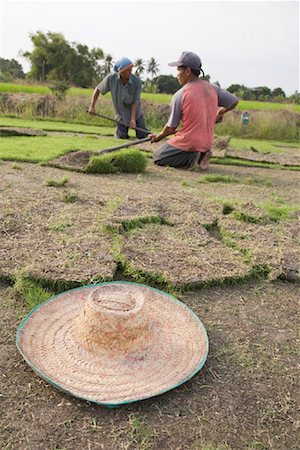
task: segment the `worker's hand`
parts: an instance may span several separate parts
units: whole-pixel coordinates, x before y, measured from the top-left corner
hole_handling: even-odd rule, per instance
[[[158,142],[161,140],[161,139],[158,134],[149,134],[151,135],[147,136],[151,138],[151,143]]]
[[[131,119],[129,125],[129,127],[135,129],[136,127],[136,120],[135,119]]]
[[[222,107],[219,107],[217,113],[216,120],[215,118],[215,123],[219,123],[223,121],[223,117],[225,112],[226,112],[226,108]]]
[[[223,121],[223,114],[221,114],[219,113],[216,118],[215,123],[219,123]]]
[[[91,106],[88,108],[88,113],[94,115],[95,115],[96,111],[95,112],[95,107]]]

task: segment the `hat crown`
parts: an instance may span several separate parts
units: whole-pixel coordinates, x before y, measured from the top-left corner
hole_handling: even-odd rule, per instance
[[[200,57],[196,54],[192,52],[188,51],[183,51],[178,59],[179,60],[168,64],[170,65],[168,66],[184,66],[192,68],[190,69],[200,70],[202,65],[202,63]]]
[[[76,325],[74,329],[74,336],[80,346],[94,353],[105,351],[112,353],[131,353],[142,347],[149,339],[149,325],[146,317],[144,305],[144,297],[143,293],[139,292],[134,295],[124,285],[101,286],[92,290],[77,319]]]
[[[140,295],[134,296],[129,293],[124,293],[120,288],[112,286],[104,286],[100,288],[93,290],[88,297],[88,301],[90,302],[94,309],[99,311],[103,314],[119,317],[124,317],[129,316],[131,317],[139,311],[142,307],[144,303],[144,298]]]

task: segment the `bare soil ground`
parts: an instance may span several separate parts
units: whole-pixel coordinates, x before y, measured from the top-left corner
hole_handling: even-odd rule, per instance
[[[33,277],[50,281],[75,282],[81,283],[113,278],[117,265],[121,263],[132,272],[163,276],[166,281],[174,285],[197,284],[207,281],[219,281],[240,278],[251,274],[255,258],[245,263],[245,250],[252,252],[254,246],[260,248],[259,264],[268,266],[270,258],[275,260],[270,266],[279,277],[283,271],[282,262],[286,254],[297,254],[299,223],[297,213],[292,213],[288,222],[271,222],[267,224],[246,224],[231,214],[225,216],[223,212],[224,201],[238,201],[242,210],[258,203],[277,200],[286,204],[295,204],[299,198],[299,174],[295,172],[284,172],[262,169],[251,170],[242,168],[238,170],[241,184],[199,183],[200,173],[166,168],[156,168],[150,161],[147,173],[143,175],[89,175],[29,164],[21,164],[21,170],[15,170],[10,162],[0,164],[2,196],[0,214],[0,276],[13,277],[21,270],[25,270]],[[226,234],[228,222],[235,235],[230,243],[208,230],[218,226]],[[224,166],[215,168],[211,173],[227,174],[234,173],[237,169]],[[68,181],[63,187],[48,186],[46,181],[62,179],[67,176]],[[272,183],[272,187],[259,183],[267,178]],[[242,184],[251,177],[255,180],[253,184]],[[111,228],[117,229],[117,234],[109,232]]]
[[[299,256],[299,216],[292,208],[288,218],[273,222],[261,204],[267,202],[277,205],[293,206],[299,199],[299,172],[212,165],[210,174],[239,177],[240,183],[198,183],[204,173],[155,167],[149,162],[147,173],[139,175],[91,175],[31,164],[20,163],[17,170],[11,162],[0,163],[0,277],[12,279],[24,270],[29,276],[54,286],[56,282],[84,284],[98,280],[123,279],[129,276],[154,284],[160,281],[177,288],[191,286],[177,296],[199,315],[207,329],[210,341],[210,354],[204,369],[186,384],[160,397],[112,410],[80,401],[59,392],[39,378],[29,369],[18,353],[14,343],[17,326],[28,310],[22,297],[13,286],[2,283],[0,290],[0,403],[0,449],[172,449],[218,450],[231,449],[298,449],[300,418],[297,414],[297,377],[299,349],[297,330],[299,307],[299,283],[277,279],[286,275],[286,265],[292,264],[297,276]],[[269,268],[269,279],[252,280],[253,267]],[[68,176],[68,181],[62,186],[54,187],[47,184],[48,180],[61,180]],[[257,219],[254,224],[241,220],[241,212]],[[241,280],[241,284],[229,286],[221,283]],[[234,210],[227,212],[224,207],[229,203],[235,205]]]
[[[191,380],[182,386],[159,397],[114,409],[110,409],[74,399],[56,390],[33,373],[18,353],[14,342],[16,329],[25,311],[21,300],[14,292],[13,288],[2,285],[0,291],[1,313],[0,322],[1,362],[2,374],[0,380],[1,404],[0,427],[1,431],[0,444],[1,449],[20,449],[24,450],[55,449],[171,449],[215,450],[236,449],[298,449],[300,418],[296,409],[299,402],[298,376],[299,338],[296,331],[299,320],[299,287],[295,284],[278,281],[273,283],[258,282],[240,286],[227,286],[206,288],[196,292],[188,292],[180,298],[200,316],[207,329],[210,341],[209,359],[203,369]]]

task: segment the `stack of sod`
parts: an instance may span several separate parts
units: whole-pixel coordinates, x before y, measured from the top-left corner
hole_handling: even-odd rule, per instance
[[[86,173],[140,173],[145,172],[146,167],[147,163],[147,159],[146,155],[142,152],[138,150],[134,149],[127,149],[125,150],[120,150],[113,152],[97,156],[91,157],[89,163],[86,168]]]

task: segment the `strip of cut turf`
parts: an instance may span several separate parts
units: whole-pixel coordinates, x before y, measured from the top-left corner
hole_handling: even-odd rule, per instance
[[[119,141],[113,138],[92,139],[88,137],[76,137],[46,136],[44,137],[6,137],[0,138],[0,159],[5,160],[11,160],[29,162],[45,162],[56,158],[72,151],[81,150],[94,151],[111,147],[116,146]]]
[[[261,153],[284,153],[284,150],[279,147],[286,147],[295,148],[299,147],[300,151],[300,143],[295,142],[293,143],[282,142],[273,140],[272,141],[264,140],[246,139],[232,138],[229,145],[232,149],[241,150],[248,150],[257,151]]]
[[[215,164],[226,165],[242,166],[251,167],[257,167],[273,169],[288,170],[298,171],[300,170],[300,166],[285,166],[278,164],[273,163],[261,162],[252,161],[240,158],[232,158],[228,157],[220,158],[213,157],[212,159],[211,157],[211,163]]]
[[[40,129],[46,131],[71,132],[88,134],[109,135],[114,135],[114,128],[112,127],[89,125],[58,121],[31,120],[19,118],[4,117],[2,115],[1,119],[1,126],[8,127],[14,127],[27,128]]]

